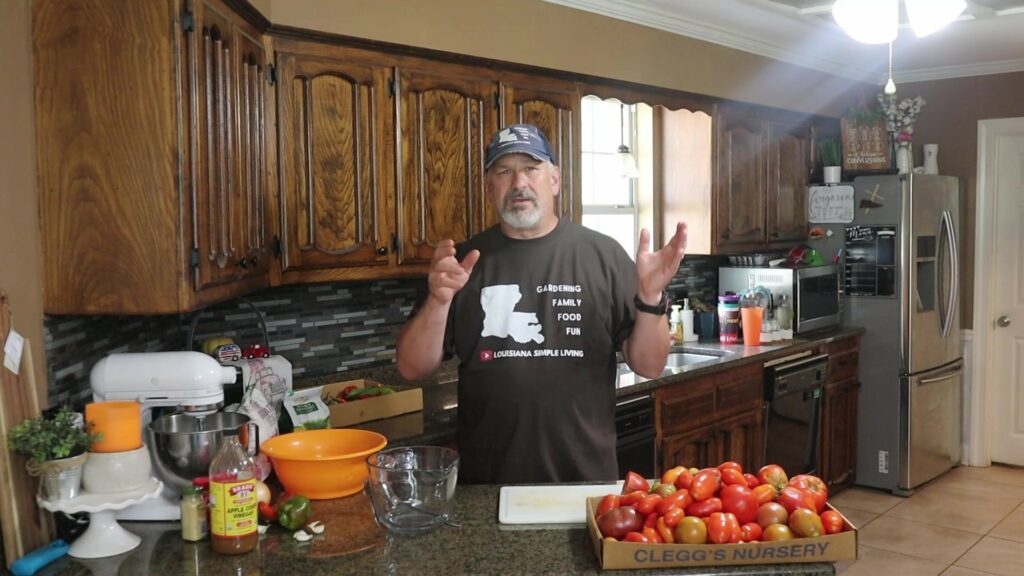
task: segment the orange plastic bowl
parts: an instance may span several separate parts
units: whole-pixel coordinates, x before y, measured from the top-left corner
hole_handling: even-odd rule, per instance
[[[261,451],[270,457],[279,480],[287,491],[319,500],[336,498],[350,495],[361,491],[368,476],[367,457],[383,449],[387,443],[387,438],[378,433],[360,429],[340,428],[295,432],[274,437],[261,444]]]

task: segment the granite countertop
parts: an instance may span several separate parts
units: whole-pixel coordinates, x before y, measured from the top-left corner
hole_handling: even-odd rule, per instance
[[[308,379],[297,379],[295,387],[300,388],[362,378],[372,379],[397,389],[420,387],[423,391],[424,411],[360,424],[356,427],[377,431],[385,435],[393,446],[418,444],[437,445],[454,444],[457,410],[458,360],[448,360],[429,378],[410,382],[401,378],[394,365],[360,370],[351,370],[342,374]],[[769,343],[759,346],[725,345],[715,341],[701,341],[673,348],[674,352],[694,352],[716,356],[707,361],[669,369],[659,379],[647,379],[621,369],[616,385],[618,397],[626,397],[650,391],[659,387],[756,362],[765,362],[799,353],[836,339],[864,333],[864,329],[857,327],[839,327],[819,330],[790,340]]]
[[[262,538],[258,550],[241,556],[220,556],[213,552],[208,541],[193,543],[182,540],[178,523],[122,522],[123,527],[142,537],[142,544],[132,552],[107,558],[84,560],[65,556],[38,573],[45,575],[133,574],[188,575],[200,576],[300,574],[306,576],[350,574],[595,574],[602,572],[589,536],[584,526],[564,525],[543,527],[502,525],[497,522],[499,486],[458,486],[453,519],[460,527],[446,526],[428,534],[411,537],[392,536],[375,524],[368,500],[361,494],[333,500],[314,501],[314,517],[328,524],[324,534],[305,544],[296,543],[287,532],[274,525]],[[799,575],[835,575],[832,563],[797,563],[789,564],[710,567],[648,571],[616,570],[612,574]]]

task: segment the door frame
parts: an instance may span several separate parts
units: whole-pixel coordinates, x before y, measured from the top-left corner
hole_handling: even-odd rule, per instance
[[[975,239],[974,258],[974,289],[972,335],[973,339],[969,418],[969,433],[968,452],[964,456],[964,463],[973,466],[991,466],[991,439],[993,433],[990,416],[995,408],[990,405],[995,395],[989,392],[989,383],[997,381],[991,375],[990,355],[992,351],[989,343],[993,337],[994,326],[989,320],[994,312],[991,295],[994,286],[995,212],[996,200],[993,188],[995,177],[995,157],[989,158],[989,151],[993,146],[998,135],[1004,129],[1024,129],[1024,117],[978,120]]]

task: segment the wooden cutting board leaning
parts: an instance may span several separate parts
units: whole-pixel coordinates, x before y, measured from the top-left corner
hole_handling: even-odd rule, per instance
[[[18,375],[3,367],[4,349],[12,328],[12,317],[6,293],[0,288],[0,434],[3,438],[0,442],[0,529],[3,535],[4,554],[8,568],[13,561],[33,550],[45,545],[53,539],[52,516],[35,505],[35,483],[26,470],[24,457],[9,450],[7,446],[7,431],[23,421],[40,415],[40,409],[37,396],[30,342],[26,340]]]

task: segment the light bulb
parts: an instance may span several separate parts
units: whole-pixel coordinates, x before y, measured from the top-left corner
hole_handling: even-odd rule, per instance
[[[963,11],[966,7],[966,2],[962,0],[905,0],[906,11],[912,27],[917,37],[923,37],[943,28],[955,20]]]
[[[896,93],[896,86],[892,78],[893,77],[889,77],[887,83],[885,84],[884,91],[885,94],[890,96]]]
[[[832,11],[833,16],[838,25],[854,39],[863,43],[875,44],[890,42],[897,37],[899,16],[898,0],[837,0],[833,6]]]

